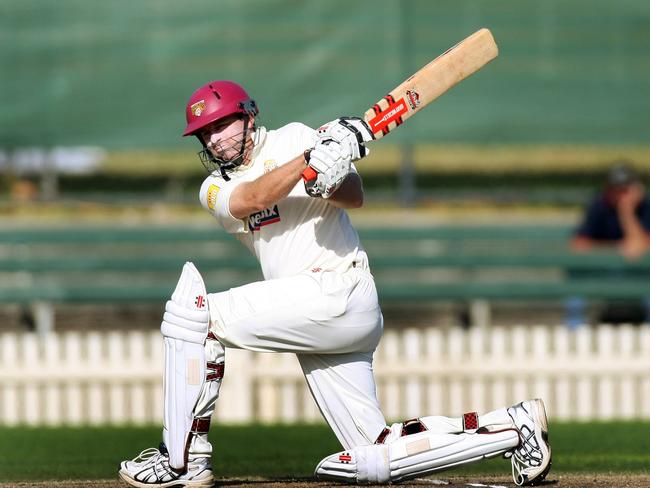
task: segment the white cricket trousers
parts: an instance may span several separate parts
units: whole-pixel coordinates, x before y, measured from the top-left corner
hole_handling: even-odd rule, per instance
[[[288,352],[296,354],[312,394],[326,420],[345,449],[374,443],[386,424],[377,399],[372,363],[373,354],[381,337],[383,322],[373,277],[366,269],[352,268],[344,273],[316,270],[289,277],[252,283],[223,292],[208,295],[211,330],[224,346],[263,352]]]

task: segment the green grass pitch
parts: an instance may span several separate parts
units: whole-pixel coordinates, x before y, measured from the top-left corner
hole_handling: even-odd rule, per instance
[[[120,460],[133,457],[146,447],[157,446],[162,434],[159,427],[10,428],[2,427],[0,431],[0,470],[3,482],[16,481],[59,479],[105,479],[115,477]],[[215,449],[214,462],[215,474],[219,477],[302,477],[311,475],[316,464],[322,458],[341,449],[332,433],[325,425],[229,426],[214,425],[210,435]],[[650,421],[638,422],[551,423],[550,434],[554,457],[553,473],[647,473],[650,465]],[[501,459],[494,459],[462,468],[456,472],[472,474],[508,474],[509,463]]]

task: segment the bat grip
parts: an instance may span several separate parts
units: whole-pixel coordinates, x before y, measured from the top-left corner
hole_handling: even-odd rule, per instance
[[[317,173],[314,169],[309,166],[302,171],[302,177],[305,182],[308,182],[317,179]],[[304,151],[303,155],[306,163],[309,164],[310,159],[311,149],[308,149]]]
[[[313,168],[309,167],[308,167],[302,172],[302,177],[305,182],[311,181],[317,178],[317,173]]]

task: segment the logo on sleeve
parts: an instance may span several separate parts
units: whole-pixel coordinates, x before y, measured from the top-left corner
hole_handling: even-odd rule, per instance
[[[217,196],[220,189],[220,187],[216,185],[212,184],[211,184],[208,189],[207,194],[207,202],[208,208],[213,211],[216,205]]]
[[[249,216],[249,221],[248,221],[250,232],[259,231],[261,227],[281,221],[281,220],[277,203],[275,206],[256,213]]]

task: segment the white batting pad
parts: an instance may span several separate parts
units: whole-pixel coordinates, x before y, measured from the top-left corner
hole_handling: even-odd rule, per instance
[[[318,478],[344,482],[356,482],[360,484],[379,484],[401,481],[423,476],[459,465],[499,455],[514,448],[519,442],[518,434],[514,429],[486,434],[442,434],[426,431],[401,437],[388,444],[378,444],[358,447],[332,455],[322,460],[317,467],[315,473]]]
[[[186,463],[187,442],[193,419],[193,413],[206,378],[206,362],[204,344],[208,332],[209,314],[207,307],[205,286],[202,278],[195,266],[188,261],[185,265],[171,300],[167,302],[161,326],[161,331],[164,337],[164,421],[163,438],[169,452],[171,468],[184,470]]]

